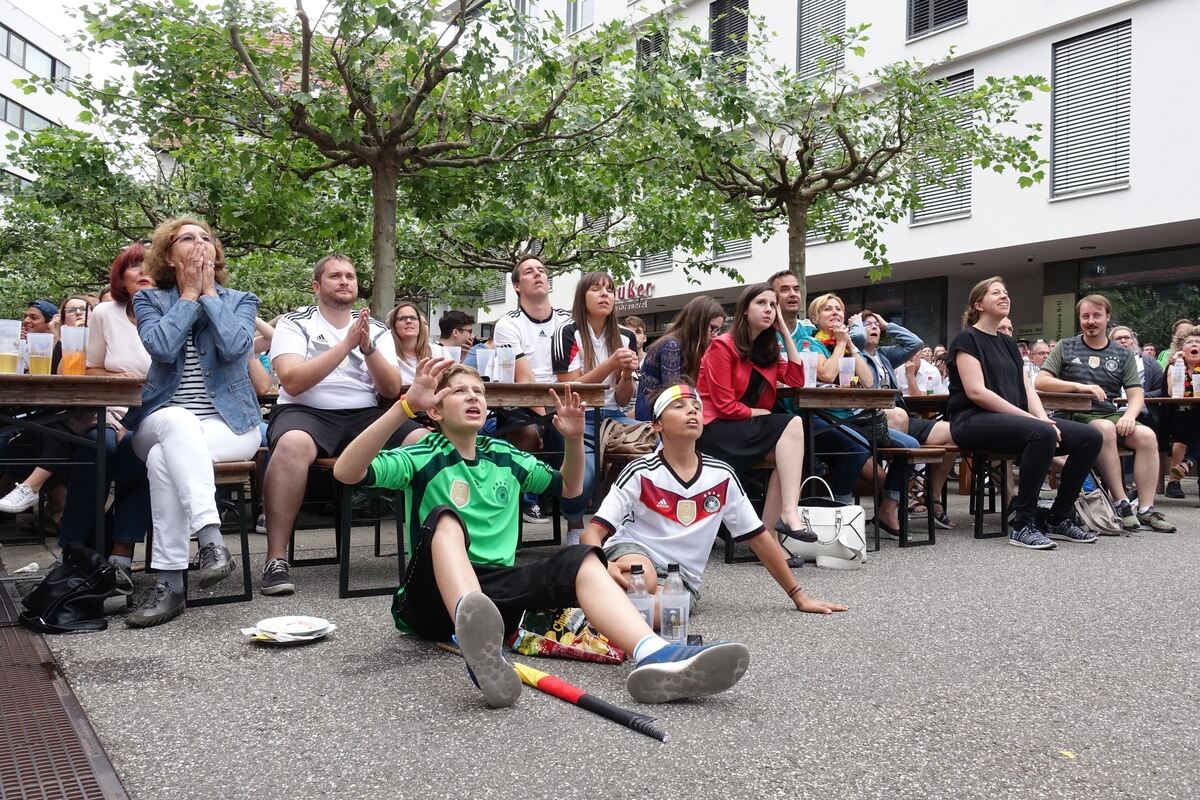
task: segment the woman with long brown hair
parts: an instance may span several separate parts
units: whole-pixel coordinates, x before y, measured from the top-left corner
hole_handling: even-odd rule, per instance
[[[765,497],[763,519],[779,533],[814,542],[816,537],[804,530],[798,509],[805,445],[801,418],[788,413],[775,413],[776,385],[781,382],[789,386],[803,386],[804,373],[798,350],[778,309],[778,294],[766,283],[748,286],[739,297],[734,312],[731,332],[716,336],[702,358],[697,385],[702,400],[704,429],[699,440],[700,451],[728,463],[740,475],[770,455],[775,463]],[[781,359],[780,340],[786,348],[786,360]]]
[[[649,398],[663,387],[676,384],[685,378],[694,385],[697,379],[702,358],[712,340],[722,332],[726,313],[721,305],[710,297],[696,297],[680,310],[663,335],[647,351],[640,367],[635,415],[639,420],[650,421],[652,416]]]
[[[392,335],[403,385],[411,385],[415,377],[415,371],[420,360],[431,357],[431,350],[429,342],[429,328],[425,317],[416,304],[410,301],[404,301],[397,305],[387,316],[386,323]]]
[[[980,281],[970,292],[961,330],[948,349],[950,434],[961,449],[1020,453],[1018,491],[1010,505],[1012,520],[1009,544],[1032,549],[1052,549],[1056,546],[1050,537],[1077,542],[1095,542],[1095,536],[1079,528],[1073,521],[1074,504],[1084,480],[1100,452],[1103,438],[1099,431],[1083,423],[1049,417],[1028,378],[1014,339],[998,333],[999,323],[1009,315],[1010,300],[1003,279],[997,276]],[[1045,529],[1039,524],[1036,512],[1040,488],[1057,451],[1068,455]]]
[[[604,401],[599,416],[629,423],[636,422],[626,416],[624,409],[632,398],[634,387],[633,375],[637,368],[636,339],[633,331],[619,326],[615,311],[616,291],[612,278],[606,272],[589,272],[582,276],[577,285],[572,310],[572,320],[558,329],[553,342],[552,367],[558,382],[575,381],[606,384]],[[584,495],[590,493],[595,477],[596,415],[588,413],[585,430],[585,472]],[[567,544],[577,544],[583,525],[581,514],[568,516]]]

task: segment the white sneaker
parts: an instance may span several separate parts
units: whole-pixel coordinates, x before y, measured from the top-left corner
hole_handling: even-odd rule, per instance
[[[0,512],[14,514],[23,512],[34,506],[38,500],[39,493],[32,490],[23,483],[18,483],[7,495],[0,500]]]

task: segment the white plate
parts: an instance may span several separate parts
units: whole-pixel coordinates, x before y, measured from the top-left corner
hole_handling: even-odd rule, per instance
[[[281,616],[260,621],[256,626],[260,630],[270,634],[281,634],[298,637],[308,637],[325,632],[330,626],[329,621],[321,618],[308,616]]]

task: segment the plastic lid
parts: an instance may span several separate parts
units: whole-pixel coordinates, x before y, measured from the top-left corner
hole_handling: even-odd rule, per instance
[[[810,350],[811,348],[811,343],[807,340],[802,343],[802,349],[806,351]]]
[[[631,567],[631,574],[644,574],[644,570],[642,564],[633,564]]]
[[[667,569],[668,573],[673,572],[679,572],[679,565],[675,563],[669,563]]]

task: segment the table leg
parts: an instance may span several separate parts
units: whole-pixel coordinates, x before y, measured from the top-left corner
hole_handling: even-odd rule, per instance
[[[107,499],[106,460],[106,407],[102,405],[96,407],[95,452],[95,522],[93,548],[102,555],[107,555],[107,541],[105,521],[105,508]]]

